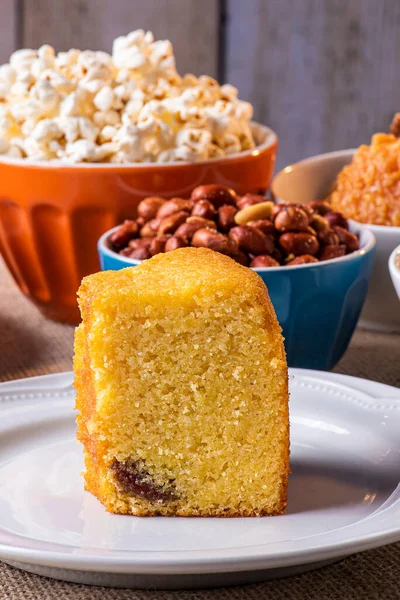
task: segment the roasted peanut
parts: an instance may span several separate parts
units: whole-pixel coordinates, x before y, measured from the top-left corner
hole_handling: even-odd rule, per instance
[[[335,226],[333,228],[336,233],[341,244],[344,244],[346,247],[347,253],[353,252],[359,249],[359,240],[357,236],[344,228],[339,226]]]
[[[321,200],[317,201],[313,201],[306,204],[313,209],[315,213],[319,215],[324,216],[329,213],[332,212],[332,208],[330,204],[328,202]]]
[[[154,238],[152,237],[146,237],[142,238],[138,238],[134,239],[129,242],[128,247],[132,249],[135,249],[139,247],[149,247],[151,243]]]
[[[167,217],[161,220],[161,223],[159,224],[158,231],[159,234],[173,234],[177,230],[180,225],[184,223],[189,215],[189,213],[185,211],[180,211],[175,213],[174,213]]]
[[[190,215],[200,217],[206,219],[212,219],[215,215],[217,211],[212,203],[207,200],[200,200],[195,203],[192,210]]]
[[[318,259],[313,256],[309,254],[305,254],[296,257],[286,263],[287,266],[296,265],[306,264],[318,262]]]
[[[186,222],[190,224],[192,223],[199,224],[203,224],[203,227],[207,227],[216,230],[217,228],[216,224],[213,220],[195,216],[192,216],[188,217]]]
[[[133,248],[133,249],[128,247],[121,251],[120,254],[127,257],[138,260],[145,260],[151,257],[151,255],[148,247],[143,247]]]
[[[273,235],[275,231],[273,223],[268,219],[264,219],[260,220],[257,220],[248,222],[247,225],[252,226],[250,227],[255,227],[263,232],[264,234],[269,235]]]
[[[266,197],[262,195],[249,193],[247,194],[246,194],[237,201],[237,207],[241,210],[245,208],[246,207],[252,206],[266,201]]]
[[[150,251],[151,256],[164,252],[166,243],[170,236],[166,235],[159,235],[159,236],[152,238],[149,248],[149,253]]]
[[[271,218],[273,221],[277,215],[285,206],[285,204],[274,204],[272,211]]]
[[[260,255],[252,259],[250,263],[250,267],[254,268],[267,267],[275,267],[280,266],[280,263],[271,256],[265,255]]]
[[[127,245],[129,241],[135,237],[138,233],[138,226],[135,221],[129,220],[125,220],[123,224],[110,236],[109,240],[114,247],[118,249],[122,248]]]
[[[152,237],[157,235],[157,232],[160,225],[161,221],[158,217],[149,221],[141,228],[140,233],[140,237]]]
[[[339,226],[345,229],[348,229],[348,222],[347,220],[341,213],[337,212],[331,212],[327,214],[326,213],[325,217],[329,224],[331,228],[336,227],[334,226]]]
[[[148,248],[136,248],[138,249],[132,251],[129,256],[131,258],[138,260],[145,260],[151,257],[151,255]]]
[[[233,206],[229,205],[222,205],[218,210],[218,214],[217,221],[219,226],[222,231],[226,232],[230,230],[231,228],[235,226],[235,222],[234,218],[237,212],[237,208]]]
[[[235,218],[235,222],[239,225],[246,224],[250,221],[261,220],[270,218],[272,214],[272,210],[274,206],[271,201],[265,201],[260,203],[244,207],[240,211],[236,213]]]
[[[271,254],[274,247],[273,240],[257,228],[246,225],[241,225],[231,229],[228,237],[236,242],[241,250],[253,255]]]
[[[275,246],[271,254],[272,258],[274,258],[280,264],[282,264],[284,259],[283,253],[280,249]]]
[[[315,236],[309,234],[304,232],[291,232],[289,233],[285,233],[279,237],[279,244],[287,254],[293,254],[296,256],[307,254],[315,255],[319,249],[319,243]]]
[[[234,191],[226,186],[215,184],[210,184],[208,185],[202,185],[197,187],[192,191],[191,198],[192,201],[197,202],[203,199],[207,200],[213,204],[215,208],[225,205],[236,205],[237,197]]]
[[[346,251],[346,246],[343,244],[336,246],[329,245],[323,246],[321,251],[319,255],[319,260],[322,261],[328,260],[340,257],[345,255]]]
[[[400,113],[395,113],[392,120],[390,127],[390,133],[394,135],[396,137],[400,137]]]
[[[193,202],[180,198],[174,198],[168,201],[167,201],[161,206],[157,212],[157,218],[163,219],[173,214],[178,212],[185,211],[190,212],[193,206]]]
[[[327,229],[327,230],[319,232],[318,235],[318,239],[322,244],[327,245],[339,245],[340,242],[339,237],[336,232],[332,229]]]
[[[239,250],[238,251],[230,254],[229,256],[233,259],[240,264],[244,266],[249,266],[250,260],[250,259],[247,254]]]
[[[144,226],[147,221],[147,219],[145,219],[142,217],[137,217],[136,219],[136,223],[138,226],[139,230]]]
[[[196,231],[192,239],[192,246],[197,247],[205,247],[221,253],[231,255],[237,253],[239,249],[237,244],[222,233],[206,228]]]
[[[187,247],[189,244],[189,242],[186,237],[174,235],[168,239],[165,245],[165,252],[169,252],[175,250],[179,248]]]
[[[326,218],[316,213],[312,216],[310,223],[310,225],[317,233],[325,231],[331,228]]]
[[[137,210],[139,216],[147,221],[156,217],[158,211],[162,205],[166,202],[165,198],[160,197],[156,196],[152,196],[146,198],[139,203]]]
[[[309,218],[309,220],[311,220],[315,213],[313,209],[310,205],[311,204],[304,203],[302,205],[301,203],[301,208],[306,212]]]
[[[182,224],[181,224],[175,232],[175,235],[187,238],[189,240],[191,240],[195,232],[200,229],[204,228],[208,228],[216,230],[216,226],[215,222],[210,220],[199,217],[190,217]]]
[[[302,208],[298,206],[292,206],[284,206],[278,213],[275,218],[274,223],[275,228],[280,232],[293,231],[306,231],[309,225],[309,217],[306,211]]]
[[[205,247],[230,256],[240,264],[257,268],[307,264],[339,257],[358,249],[359,243],[357,236],[348,231],[346,219],[339,213],[332,212],[330,205],[323,201],[306,204],[275,204],[258,194],[247,194],[239,200],[228,187],[217,185],[196,187],[189,201],[178,197],[168,201],[156,196],[145,198],[138,207],[139,216],[133,221],[125,221],[110,239],[110,246],[114,240],[115,248],[121,255],[143,260],[162,252],[168,252],[186,246]],[[228,203],[218,205],[228,197]]]

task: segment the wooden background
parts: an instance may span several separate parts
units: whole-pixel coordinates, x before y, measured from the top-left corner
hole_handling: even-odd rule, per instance
[[[254,104],[256,119],[268,124],[276,130],[280,139],[278,167],[316,153],[355,146],[368,141],[373,132],[387,130],[392,114],[400,108],[400,81],[398,63],[400,59],[400,0],[0,0],[2,10],[0,26],[0,62],[5,62],[13,50],[20,47],[35,47],[50,42],[58,51],[72,47],[110,50],[113,38],[136,28],[151,29],[157,37],[170,39],[174,44],[179,72],[205,73],[236,85],[242,98]]]

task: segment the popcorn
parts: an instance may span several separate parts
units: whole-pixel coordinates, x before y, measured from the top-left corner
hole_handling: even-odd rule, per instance
[[[76,163],[83,162],[96,162],[96,152],[97,148],[95,142],[85,139],[81,139],[74,142],[66,145],[65,152],[67,158],[71,161]]]
[[[177,72],[172,44],[167,40],[155,41],[152,32],[137,30],[114,40],[111,55],[105,52],[73,49],[56,54],[52,46],[44,45],[37,50],[25,49],[12,53],[9,64],[0,66],[0,154],[33,160],[127,163],[144,162],[198,161],[222,157],[254,147],[250,124],[253,112],[251,104],[239,100],[237,88],[229,84],[220,85],[212,77],[187,74],[181,77]]]
[[[93,114],[93,119],[97,126],[101,128],[107,125],[115,126],[120,124],[120,113],[114,110],[110,110],[106,112],[97,111],[97,112]]]
[[[61,103],[59,112],[60,116],[69,117],[76,116],[84,114],[91,114],[91,109],[89,103],[90,101],[86,90],[78,88],[66,97]]]
[[[143,142],[144,144],[144,136],[141,136],[136,126],[125,126],[127,125],[121,127],[114,139],[115,141],[119,143],[119,150],[117,154],[115,162],[138,162],[143,159],[144,151]]]
[[[97,93],[108,83],[112,82],[114,71],[110,56],[103,52],[83,51],[78,58],[77,66],[81,71],[81,77],[79,83],[80,87],[91,93]]]
[[[221,96],[222,100],[226,100],[231,102],[235,102],[237,100],[238,92],[237,88],[229,84],[225,84],[220,87]]]
[[[94,105],[101,111],[106,112],[112,108],[114,101],[114,94],[112,88],[109,86],[105,86],[97,93],[94,99]]]
[[[41,71],[40,78],[46,79],[59,94],[68,94],[73,91],[75,87],[72,81],[65,77],[60,73],[51,69]]]
[[[38,49],[37,54],[37,58],[33,62],[30,69],[33,79],[38,79],[41,75],[43,71],[46,71],[54,68],[55,62],[55,51],[51,46],[45,45]]]
[[[36,140],[32,137],[26,137],[24,144],[24,151],[27,157],[33,160],[50,160],[56,158],[56,155],[47,148],[45,144],[41,144],[40,142]]]
[[[13,53],[10,58],[10,66],[17,72],[25,70],[30,70],[31,66],[37,56],[37,52],[33,50],[29,49],[22,49]]]
[[[211,143],[208,148],[208,159],[220,158],[224,156],[225,156],[225,154],[224,150],[215,144]]]
[[[140,113],[144,106],[144,100],[137,98],[131,100],[126,104],[124,113],[122,117],[122,122],[127,123],[131,122],[133,123],[137,122]]]
[[[248,124],[251,120],[253,116],[253,108],[251,104],[247,102],[240,102],[235,105],[235,116],[238,121],[243,121],[247,123]]]
[[[100,139],[101,143],[105,143],[112,140],[116,136],[117,132],[117,128],[109,125],[107,125],[101,130],[100,135]]]
[[[46,115],[54,109],[56,108],[60,100],[60,95],[47,79],[39,79],[33,86],[30,92],[30,96],[37,104],[39,108],[40,115],[42,116]]]
[[[225,154],[232,154],[238,152],[240,152],[241,148],[241,143],[239,138],[235,135],[231,133],[227,133],[223,138],[220,145],[225,152]]]
[[[67,52],[60,52],[57,56],[55,60],[55,67],[57,71],[65,77],[69,79],[73,82],[75,82],[77,78],[77,65],[80,53],[80,51],[76,49],[72,49]]]
[[[45,119],[40,121],[39,121],[31,133],[32,138],[39,142],[44,142],[62,138],[63,137],[63,133],[55,120],[49,119]]]
[[[2,139],[0,139],[0,154],[6,154],[9,149],[10,145],[6,140]]]
[[[96,161],[100,162],[105,160],[105,159],[109,158],[118,151],[118,144],[109,142],[111,143],[104,143],[96,148]]]
[[[99,129],[86,117],[78,117],[79,132],[81,139],[89,140],[95,142],[97,137],[99,133]]]
[[[183,129],[176,135],[178,146],[186,146],[193,151],[200,153],[204,153],[212,141],[212,136],[210,132],[206,130],[198,129]]]
[[[62,117],[58,119],[58,124],[64,135],[64,137],[67,143],[73,143],[78,139],[80,131],[79,122],[79,117]]]
[[[18,128],[13,120],[10,115],[2,115],[0,118],[0,141],[4,140],[8,141],[12,139],[13,137],[19,133]]]
[[[0,82],[6,85],[7,85],[8,88],[15,82],[16,78],[16,73],[15,69],[8,64],[3,64],[5,65],[0,66]]]
[[[28,137],[30,136],[38,123],[35,119],[31,118],[28,118],[21,126],[21,132],[23,136]],[[0,131],[0,135],[2,135],[1,130]]]
[[[14,158],[23,158],[23,156],[24,156],[22,151],[18,146],[11,144],[7,152],[6,151],[7,156]]]

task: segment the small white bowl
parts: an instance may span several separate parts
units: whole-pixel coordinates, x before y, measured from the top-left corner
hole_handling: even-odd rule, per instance
[[[393,284],[400,300],[400,245],[394,249],[389,258],[389,269]],[[396,265],[396,258],[399,257],[399,266]],[[400,303],[398,306],[399,313],[400,311]]]
[[[376,248],[374,268],[367,296],[361,316],[359,324],[363,327],[380,331],[393,332],[400,332],[400,317],[399,302],[394,290],[387,266],[390,255],[395,247],[400,244],[400,227],[374,225],[358,223],[360,227],[367,228],[374,233],[376,240]],[[338,173],[343,167],[351,162],[355,149],[349,149],[340,151],[314,156],[289,166],[278,173],[273,180],[271,187],[272,191],[278,199],[284,202],[304,203],[325,198],[330,192]]]

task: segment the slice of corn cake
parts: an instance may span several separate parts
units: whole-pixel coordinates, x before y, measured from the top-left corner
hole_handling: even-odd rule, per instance
[[[186,248],[165,254],[160,254],[136,267],[98,273],[85,278],[79,290],[79,301],[83,322],[76,330],[74,359],[78,436],[84,447],[86,470],[84,474],[86,489],[98,497],[110,512],[141,515],[220,516],[254,516],[279,514],[285,509],[289,468],[289,434],[287,368],[282,334],[265,285],[255,272],[220,254],[207,249]]]

